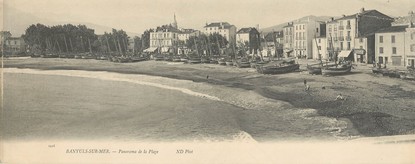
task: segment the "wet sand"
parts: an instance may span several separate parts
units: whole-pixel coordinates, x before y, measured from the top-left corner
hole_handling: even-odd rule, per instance
[[[367,66],[359,66],[355,69],[353,74],[335,77],[323,77],[299,72],[280,75],[260,75],[250,68],[240,69],[233,67],[205,64],[181,64],[165,62],[148,61],[136,63],[111,63],[106,61],[65,59],[31,59],[17,60],[9,59],[4,61],[6,68],[27,68],[47,70],[79,70],[115,72],[127,74],[144,74],[185,80],[185,82],[171,83],[167,80],[161,80],[160,83],[169,83],[169,85],[176,86],[218,97],[227,104],[237,107],[230,113],[239,119],[238,126],[257,140],[262,141],[285,139],[303,139],[308,137],[322,139],[344,139],[369,136],[377,136],[411,134],[415,134],[415,87],[414,82],[371,75]],[[311,87],[310,91],[304,91],[303,79],[306,79]],[[348,98],[344,101],[334,100],[339,93]],[[219,113],[228,111],[217,109]]]

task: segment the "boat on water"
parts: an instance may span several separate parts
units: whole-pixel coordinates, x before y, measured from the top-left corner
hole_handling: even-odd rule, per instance
[[[289,63],[282,61],[277,61],[279,62],[274,61],[263,65],[256,65],[256,68],[258,73],[267,74],[280,74],[293,72],[299,70],[300,65],[298,64],[293,63]]]
[[[324,66],[321,68],[322,74],[323,75],[331,75],[331,76],[335,75],[339,75],[346,74],[350,72],[351,72],[352,65],[350,64],[344,64],[342,65],[328,65]]]

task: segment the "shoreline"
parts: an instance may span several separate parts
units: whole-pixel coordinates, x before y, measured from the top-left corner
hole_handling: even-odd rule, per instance
[[[376,76],[363,73],[356,73],[352,75],[347,75],[339,77],[322,77],[307,75],[300,73],[293,73],[281,75],[260,75],[248,68],[242,69],[205,64],[194,65],[180,64],[170,64],[166,62],[145,61],[145,62],[123,64],[111,63],[104,61],[67,59],[37,60],[30,59],[18,61],[5,60],[5,68],[27,68],[45,70],[77,70],[114,72],[124,74],[141,74],[153,76],[158,76],[175,79],[184,80],[205,84],[212,86],[210,89],[220,87],[232,90],[239,90],[238,93],[250,92],[243,95],[258,95],[264,98],[263,104],[270,100],[282,101],[287,103],[293,107],[299,109],[315,109],[316,113],[311,112],[314,117],[326,117],[343,122],[348,122],[346,129],[330,129],[334,132],[339,131],[347,136],[373,137],[394,135],[415,134],[414,112],[415,102],[406,101],[414,97],[414,88],[411,88],[412,83],[395,79],[376,79]],[[306,78],[312,89],[307,92],[303,91],[302,80]],[[345,101],[335,101],[336,93],[341,93],[349,98]],[[362,77],[371,78],[378,81],[368,88],[363,88],[371,83],[365,81]],[[387,97],[381,95],[390,91],[393,91],[395,95]],[[387,88],[379,93],[373,91],[381,88]],[[363,102],[366,96],[372,101],[367,102]],[[346,76],[356,76],[358,80],[351,78]],[[399,99],[401,94],[403,100],[393,101]],[[209,75],[209,79],[206,79],[205,75]],[[322,85],[327,89],[320,89]],[[85,64],[91,64],[88,68]],[[255,104],[250,107],[255,108]],[[192,71],[201,71],[197,72],[192,73]],[[252,99],[259,98],[254,96]],[[386,103],[381,102],[384,99]],[[391,86],[387,85],[391,82]],[[369,96],[377,96],[372,98]],[[381,104],[385,104],[380,108]]]

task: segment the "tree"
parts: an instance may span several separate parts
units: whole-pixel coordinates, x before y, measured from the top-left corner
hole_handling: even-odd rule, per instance
[[[221,54],[221,49],[225,49],[228,44],[228,41],[221,35],[217,33],[215,33],[208,35],[202,34],[198,36],[190,36],[189,38],[186,42],[186,46],[194,51],[196,50],[200,51],[197,53],[202,54],[203,52],[207,52],[207,55],[217,55]]]

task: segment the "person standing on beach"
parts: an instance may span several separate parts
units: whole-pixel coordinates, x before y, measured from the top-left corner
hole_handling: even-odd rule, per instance
[[[305,89],[303,90],[308,91],[310,87],[311,86],[307,85],[307,81],[308,80],[304,79],[304,85]]]

